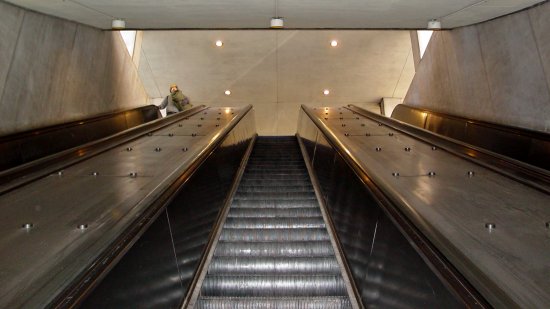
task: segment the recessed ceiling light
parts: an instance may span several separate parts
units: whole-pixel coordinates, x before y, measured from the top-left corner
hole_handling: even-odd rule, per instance
[[[324,96],[325,95],[326,96],[330,94],[330,90],[326,89],[323,91]]]
[[[226,93],[224,94],[228,96],[231,95],[231,91],[229,90],[227,90],[223,93]]]
[[[112,20],[112,29],[116,30],[120,30],[125,29],[126,25],[125,21],[123,19],[119,19],[117,18]]]
[[[223,42],[221,40],[217,40],[215,43],[216,46],[218,47],[222,47],[223,46]]]
[[[433,19],[428,22],[427,30],[428,29],[433,30],[437,30],[441,29],[441,23],[440,21],[436,19]]]
[[[336,47],[338,45],[338,41],[334,40],[333,39],[330,43],[330,44],[332,47]]]

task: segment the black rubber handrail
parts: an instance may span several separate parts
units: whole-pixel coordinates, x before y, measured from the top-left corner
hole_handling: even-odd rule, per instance
[[[550,193],[550,172],[543,169],[482,148],[478,147],[438,134],[398,120],[373,113],[353,105],[348,105],[347,109],[357,114],[382,124],[417,139],[423,140],[437,147],[477,164],[536,189],[545,193]]]
[[[371,177],[361,166],[360,162],[351,154],[346,152],[343,144],[325,124],[302,104],[302,109],[323,135],[330,145],[354,172],[375,198],[376,202],[412,245],[416,248],[418,253],[424,258],[435,272],[451,289],[464,303],[469,308],[491,308],[491,306],[484,298],[468,281],[460,272],[415,225],[400,209],[398,201],[393,200],[387,190],[374,182]]]
[[[11,169],[0,172],[0,194],[4,194],[29,183],[37,179],[60,171],[70,166],[113,148],[118,145],[135,139],[144,135],[163,128],[183,119],[200,112],[207,108],[206,106],[198,106],[189,110],[143,124],[104,138],[72,148],[16,167]]]
[[[227,127],[222,130],[215,140],[211,140],[207,146],[193,159],[190,165],[182,175],[181,175],[161,193],[157,199],[117,237],[107,249],[103,251],[85,271],[47,306],[49,308],[76,308],[99,283],[141,236],[162,212],[177,194],[185,183],[189,180],[200,167],[223,142],[236,125],[252,110],[252,106],[248,104]],[[181,112],[170,117],[178,116],[177,120],[169,121],[169,125],[189,115]]]
[[[9,169],[41,158],[68,149],[129,129],[138,125],[152,121],[161,118],[160,112],[157,106],[153,105],[148,105],[131,109],[121,110],[55,125],[33,129],[28,131],[20,132],[0,137],[0,151],[2,155],[0,158],[0,171]]]

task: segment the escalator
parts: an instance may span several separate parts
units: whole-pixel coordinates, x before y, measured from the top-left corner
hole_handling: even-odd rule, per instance
[[[195,308],[350,308],[352,304],[340,265],[337,260],[325,222],[297,142],[295,137],[259,137],[252,152],[238,188],[235,194],[201,287]]]

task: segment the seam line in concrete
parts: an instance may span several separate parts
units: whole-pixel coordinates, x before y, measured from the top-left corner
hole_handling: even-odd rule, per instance
[[[481,44],[481,40],[479,31],[478,26],[473,26],[475,31],[476,31],[476,35],[478,40],[478,44],[480,52],[480,55],[483,66],[483,71],[487,85],[489,92],[490,101],[493,106],[494,106],[495,102],[493,102],[493,90],[489,81],[489,79],[487,71],[485,59],[482,46]]]
[[[539,62],[546,80],[546,86],[549,97],[550,97],[550,79],[549,72],[546,72],[545,68],[543,64],[543,60],[542,55],[540,51],[539,41],[534,30],[531,14],[530,15],[528,11],[527,15],[531,32],[533,36],[534,42],[535,40],[535,46],[537,51]]]
[[[393,91],[392,96],[393,97],[395,98],[395,93],[399,84],[401,80],[405,69],[410,56],[412,52],[412,45],[411,48],[409,50],[401,71],[398,79],[395,86]]]
[[[19,43],[22,30],[24,21],[26,17],[27,16],[26,11],[23,10],[23,15],[20,22],[18,26],[19,27],[17,37],[15,42],[14,47],[11,53],[10,60],[7,71],[6,80],[5,78],[4,84],[2,88],[2,92],[0,95],[0,104],[3,102],[4,96],[6,92],[6,86],[8,83],[8,79],[9,79],[15,56]]]

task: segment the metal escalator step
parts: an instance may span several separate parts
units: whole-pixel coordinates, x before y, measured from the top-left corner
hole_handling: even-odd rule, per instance
[[[232,296],[236,297],[243,296],[253,297],[258,296],[262,297],[279,296],[346,296],[346,288],[343,280],[340,275],[278,275],[250,276],[208,275],[204,280],[201,292],[203,296]]]
[[[249,256],[264,257],[268,256],[273,257],[315,257],[333,255],[334,253],[331,243],[327,240],[322,241],[300,241],[283,243],[285,242],[228,242],[220,241],[217,246],[215,252],[215,256],[233,256],[244,257]]]
[[[224,228],[220,236],[220,241],[274,241],[278,242],[285,241],[308,241],[329,240],[329,236],[325,228],[305,228],[283,229],[270,229],[262,230],[240,229],[236,229]]]
[[[246,297],[202,297],[196,304],[196,309],[283,309],[344,309],[351,308],[351,303],[347,297],[331,296],[327,297],[288,297],[272,298]]]
[[[294,274],[309,274],[338,275],[341,271],[335,258],[331,256],[329,257],[214,257],[210,264],[208,271],[209,275],[252,275]]]
[[[309,183],[308,179],[302,178],[304,179],[243,179],[241,182],[241,186],[245,187],[246,186],[300,186],[304,184],[304,182]]]
[[[285,208],[275,208],[259,207],[257,208],[233,208],[229,210],[228,217],[231,218],[253,218],[260,217],[267,218],[279,218],[312,217],[322,217],[321,211],[317,208],[309,207]]]
[[[248,174],[242,179],[247,181],[260,180],[294,180],[292,181],[304,180],[309,181],[309,175],[305,172],[301,174],[292,174],[294,175],[286,174],[264,173],[256,173]]]
[[[324,228],[325,226],[324,221],[322,217],[308,217],[302,218],[298,217],[292,218],[264,218],[260,217],[254,218],[242,218],[228,217],[223,228],[246,229],[285,229],[308,228]]]
[[[305,199],[283,200],[270,200],[260,199],[256,200],[250,199],[234,199],[231,208],[270,208],[278,208],[282,209],[289,208],[312,208],[319,209],[319,205],[314,195]]]
[[[278,175],[282,174],[289,175],[307,175],[307,173],[306,169],[271,169],[261,168],[247,167],[244,173],[244,177],[247,177],[248,175],[265,174],[273,174]]]
[[[264,192],[258,193],[250,192],[246,192],[236,191],[234,199],[237,200],[284,200],[307,199],[316,199],[315,193],[311,192],[283,192],[285,191],[277,192]]]
[[[302,183],[301,185],[292,186],[278,185],[265,186],[257,185],[241,185],[238,190],[240,192],[255,192],[259,193],[268,192],[278,191],[291,192],[314,192],[313,186],[306,184]]]

